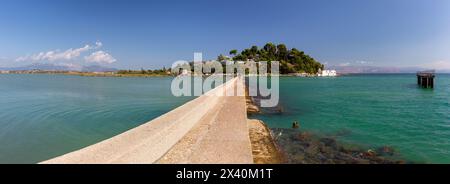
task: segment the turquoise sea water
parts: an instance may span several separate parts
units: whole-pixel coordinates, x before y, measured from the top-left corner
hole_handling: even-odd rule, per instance
[[[319,135],[330,136],[335,136],[337,140],[347,144],[357,145],[367,149],[373,149],[383,146],[391,146],[399,153],[401,158],[418,163],[450,163],[450,75],[444,74],[437,75],[435,82],[435,89],[422,89],[417,86],[415,74],[388,74],[384,75],[354,75],[331,78],[307,78],[285,77],[280,79],[280,102],[284,112],[280,114],[266,114],[256,116],[264,121],[271,127],[278,128],[290,128],[294,120],[299,120],[302,130],[313,132]]]
[[[0,76],[0,163],[36,163],[89,145],[111,137],[148,121],[192,99],[192,97],[173,97],[170,90],[171,78],[156,77],[152,78],[111,78],[56,75],[18,75],[9,74]]]
[[[303,130],[325,135],[336,135],[339,141],[369,149],[387,145],[393,147],[405,159],[418,162],[441,163],[450,163],[450,75],[437,75],[435,90],[417,88],[415,74],[400,74],[396,75],[356,75],[333,78],[307,78],[285,77],[280,78],[281,102],[283,114],[267,114],[256,116],[273,127],[289,128],[293,120],[298,120]],[[194,97],[173,97],[170,92],[170,85],[172,78],[111,78],[56,75],[16,75],[0,75],[0,163],[34,163],[75,150],[108,138],[144,123],[184,103]]]

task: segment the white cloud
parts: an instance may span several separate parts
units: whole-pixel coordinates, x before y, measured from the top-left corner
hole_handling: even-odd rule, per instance
[[[72,48],[61,52],[59,50],[55,50],[44,52],[39,52],[41,53],[25,56],[23,56],[16,59],[17,62],[28,61],[57,61],[72,60],[78,57],[83,53],[87,51],[100,48],[103,44],[101,42],[97,41],[94,46],[86,45],[84,47],[73,49]]]
[[[94,44],[96,44],[96,47],[97,49],[102,47],[103,45],[103,43],[99,41],[98,41]]]
[[[109,54],[103,51],[98,51],[96,52],[95,52],[90,55],[85,57],[85,61],[88,62],[92,62],[102,64],[110,64],[116,62],[116,59]]]

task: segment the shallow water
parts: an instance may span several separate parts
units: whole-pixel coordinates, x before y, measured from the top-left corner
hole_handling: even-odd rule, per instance
[[[332,78],[308,78],[286,77],[280,78],[280,104],[283,109],[282,113],[272,113],[255,116],[274,128],[290,128],[295,120],[300,122],[301,130],[315,133],[319,135],[335,137],[338,141],[348,144],[357,145],[365,149],[374,149],[384,146],[390,146],[398,152],[400,157],[410,161],[424,163],[450,163],[450,75],[446,74],[437,75],[435,83],[435,89],[422,89],[417,87],[415,74],[387,74],[385,75],[355,75]]]

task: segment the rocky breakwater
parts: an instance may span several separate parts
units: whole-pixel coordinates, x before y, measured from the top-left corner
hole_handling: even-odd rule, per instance
[[[254,163],[259,164],[271,164],[284,163],[285,159],[274,141],[272,133],[267,125],[263,121],[255,119],[248,119],[247,121],[252,149],[253,159]],[[248,94],[248,88],[246,88],[246,99],[247,115],[257,114],[261,112],[259,107],[255,104],[253,99]]]

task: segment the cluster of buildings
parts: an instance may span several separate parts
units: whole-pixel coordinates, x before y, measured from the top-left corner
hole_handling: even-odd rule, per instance
[[[302,73],[297,73],[289,74],[289,75],[301,77],[318,77],[316,76],[321,77],[335,77],[339,75],[337,74],[336,70],[318,70],[320,71],[316,74]]]
[[[332,77],[337,76],[337,74],[336,70],[319,70],[319,73],[317,75],[320,77]]]

